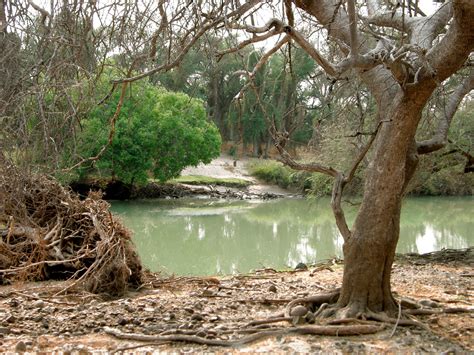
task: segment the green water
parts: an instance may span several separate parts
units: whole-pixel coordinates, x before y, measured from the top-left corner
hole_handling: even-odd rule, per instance
[[[301,199],[282,199],[270,201],[220,201],[204,199],[181,199],[177,200],[153,200],[122,202],[112,202],[112,209],[134,233],[134,241],[145,266],[154,271],[163,271],[180,275],[206,275],[244,272],[263,267],[284,268],[288,266],[293,267],[299,262],[309,263],[337,256],[342,257],[342,240],[335,225],[328,199],[313,201]],[[402,211],[401,234],[397,251],[426,253],[444,248],[464,248],[474,245],[474,198],[427,197],[406,199]],[[357,207],[345,206],[347,218],[352,222]]]

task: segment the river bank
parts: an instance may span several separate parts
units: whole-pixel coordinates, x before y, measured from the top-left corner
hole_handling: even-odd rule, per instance
[[[433,314],[415,316],[425,327],[387,325],[375,334],[352,336],[322,336],[300,335],[270,336],[251,343],[228,349],[223,347],[172,341],[160,342],[146,342],[129,339],[118,339],[110,333],[116,333],[169,336],[178,338],[183,335],[211,340],[224,340],[234,339],[263,330],[292,329],[292,325],[285,321],[258,325],[252,321],[266,319],[282,312],[290,300],[327,291],[339,286],[344,265],[334,259],[291,271],[281,272],[271,269],[261,269],[253,273],[220,277],[168,277],[155,273],[148,273],[143,288],[117,300],[81,292],[61,294],[68,282],[21,283],[0,287],[0,307],[2,314],[0,322],[0,351],[5,352],[114,352],[118,351],[205,352],[227,353],[232,352],[308,352],[312,353],[393,352],[469,352],[474,350],[472,320],[472,311],[474,291],[472,286],[474,249],[461,250],[447,250],[430,254],[398,256],[393,269],[393,287],[397,300],[401,297],[418,303]],[[471,309],[471,313],[447,313],[440,310],[454,310],[459,308]]]
[[[105,200],[118,200],[164,198],[198,197],[203,196],[215,198],[246,200],[251,199],[269,199],[287,197],[298,197],[302,196],[299,192],[282,188],[277,185],[257,179],[251,175],[248,169],[248,165],[251,159],[244,158],[237,160],[227,155],[222,155],[208,164],[201,164],[196,167],[189,167],[183,170],[181,176],[188,179],[178,179],[163,183],[152,181],[143,186],[135,186],[117,181],[111,181],[100,179],[91,179],[90,181],[74,182],[70,184],[71,189],[85,198],[90,190],[103,190]],[[200,183],[205,177],[212,178],[212,182]],[[186,184],[180,181],[188,181]]]

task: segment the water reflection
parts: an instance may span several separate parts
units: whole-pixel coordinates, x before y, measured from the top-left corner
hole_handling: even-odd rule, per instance
[[[232,201],[189,200],[151,200],[113,203],[112,210],[121,216],[127,226],[135,232],[134,241],[145,265],[153,271],[163,270],[181,275],[247,272],[252,269],[263,267],[281,268],[295,265],[299,262],[311,262],[336,256],[342,257],[342,239],[336,227],[327,199],[312,201],[291,199],[262,202]],[[474,244],[472,211],[474,206],[474,198],[416,198],[406,200],[402,213],[401,239],[398,246],[398,252],[428,252],[445,248],[463,248]],[[347,207],[346,211],[349,221],[353,219],[356,211],[355,207]]]

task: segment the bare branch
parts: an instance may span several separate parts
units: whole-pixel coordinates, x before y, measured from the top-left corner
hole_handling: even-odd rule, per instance
[[[242,88],[236,96],[234,100],[240,100],[243,96],[244,93],[253,82],[253,80],[256,74],[274,53],[275,53],[284,45],[290,41],[290,36],[286,36],[281,40],[277,44],[264,54],[256,64],[252,72],[249,72],[241,70],[232,74],[235,75],[244,75],[248,76],[249,82],[245,85]]]
[[[271,134],[274,141],[274,144],[278,151],[281,157],[280,161],[294,170],[298,170],[312,172],[316,172],[331,176],[335,178],[342,174],[342,173],[338,171],[331,167],[325,166],[321,164],[317,163],[302,163],[298,162],[286,151],[285,146],[288,141],[289,137],[289,133],[281,133],[277,131],[273,124],[271,128]]]
[[[120,83],[136,81],[162,71],[167,71],[179,65],[187,53],[206,32],[224,22],[229,18],[240,16],[262,1],[260,0],[251,0],[225,16],[221,16],[215,19],[208,18],[210,20],[205,21],[202,26],[196,34],[181,51],[177,57],[172,61],[166,64],[161,65],[136,76],[119,79],[113,81],[114,84]]]
[[[6,8],[6,0],[0,0],[0,33],[6,32],[7,24],[5,6]]]
[[[292,4],[291,0],[284,0],[285,11],[287,19],[289,26],[294,26],[294,16],[292,8]]]
[[[308,53],[324,70],[329,76],[337,77],[339,74],[332,64],[321,55],[301,34],[301,33],[290,27],[286,27],[285,29],[288,34],[300,45],[300,47]]]
[[[358,167],[366,155],[375,140],[380,127],[384,121],[380,121],[377,126],[376,130],[371,135],[370,139],[353,162],[351,167],[346,174],[341,173],[339,172],[336,177],[333,186],[331,204],[338,228],[346,243],[352,235],[352,233],[348,227],[341,204],[344,187],[352,180]]]
[[[410,23],[410,43],[415,44],[425,49],[427,49],[431,47],[434,40],[439,35],[453,15],[453,10],[451,2],[447,2],[438,10],[432,15],[426,18],[418,18]]]
[[[356,13],[354,0],[347,0],[348,2],[348,11],[350,24],[351,54],[354,58],[358,55],[359,51],[359,42],[358,38],[357,21],[357,15]]]
[[[345,242],[349,240],[352,234],[347,224],[343,210],[341,204],[343,189],[346,183],[345,181],[344,174],[338,173],[334,181],[332,193],[331,204],[332,209],[336,220],[336,224]]]
[[[359,153],[358,157],[354,160],[352,165],[351,167],[345,175],[345,182],[348,183],[352,180],[355,173],[359,165],[362,161],[366,155],[373,143],[382,124],[383,123],[387,121],[380,121],[377,126],[376,130],[372,133],[368,143],[365,146]]]
[[[259,33],[263,33],[268,31],[273,28],[277,30],[281,31],[284,25],[284,23],[280,20],[275,18],[271,18],[264,26],[259,27],[232,23],[227,24],[227,27],[231,29],[245,30],[247,32],[256,34]]]
[[[464,97],[472,90],[474,89],[474,70],[471,69],[470,75],[463,80],[462,83],[457,86],[444,109],[444,114],[440,122],[436,133],[431,139],[423,141],[417,143],[417,150],[418,154],[427,154],[438,150],[444,147],[448,141],[448,131],[454,115],[457,110],[459,105]]]
[[[426,80],[428,85],[432,85],[432,80],[436,84],[440,83],[453,73],[462,67],[470,53],[474,50],[474,16],[474,7],[471,0],[453,0],[452,4],[453,10],[453,18],[446,34],[439,43],[432,47],[426,55],[427,60],[435,75],[428,70],[423,70],[420,74],[420,82]]]
[[[263,41],[271,37],[282,33],[282,31],[275,28],[274,29],[261,36],[254,36],[240,43],[235,47],[230,48],[223,51],[221,51],[216,54],[219,59],[220,59],[225,55],[231,53],[236,52],[242,49],[251,44]]]
[[[46,10],[33,2],[32,0],[28,0],[28,3],[37,11],[41,13],[41,23],[44,25],[46,18],[51,18],[51,14]]]

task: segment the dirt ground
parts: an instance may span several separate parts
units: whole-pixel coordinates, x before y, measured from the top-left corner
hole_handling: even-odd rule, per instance
[[[144,335],[187,335],[209,339],[236,339],[262,330],[293,329],[294,325],[287,321],[258,325],[248,324],[252,321],[266,319],[282,312],[289,301],[298,297],[304,297],[335,288],[340,284],[343,265],[334,259],[311,266],[306,270],[278,272],[270,269],[259,270],[251,274],[222,277],[168,277],[151,273],[147,276],[148,282],[142,289],[119,299],[109,299],[86,293],[57,294],[67,286],[64,282],[27,283],[0,287],[0,352],[34,352],[47,353],[59,351],[66,353],[157,352],[214,352],[218,353],[239,352],[301,352],[310,353],[420,352],[453,353],[474,351],[473,302],[474,286],[472,282],[474,258],[474,248],[462,251],[447,250],[422,256],[410,255],[397,258],[393,271],[393,286],[396,296],[411,299],[437,310],[461,307],[471,311],[460,313],[442,313],[415,317],[427,327],[385,324],[384,329],[372,335],[340,336],[286,335],[270,336],[249,344],[229,348],[180,342],[147,343],[139,341],[118,339],[106,332],[136,333]]]
[[[270,193],[284,196],[289,195],[294,195],[294,193],[274,185],[258,181],[256,178],[251,176],[247,165],[257,158],[250,158],[243,156],[236,160],[230,156],[222,153],[221,156],[213,160],[208,164],[201,164],[196,167],[189,167],[183,170],[181,174],[182,176],[195,175],[207,176],[217,178],[235,178],[247,180],[253,183],[247,188],[250,193],[255,194],[261,194]]]

